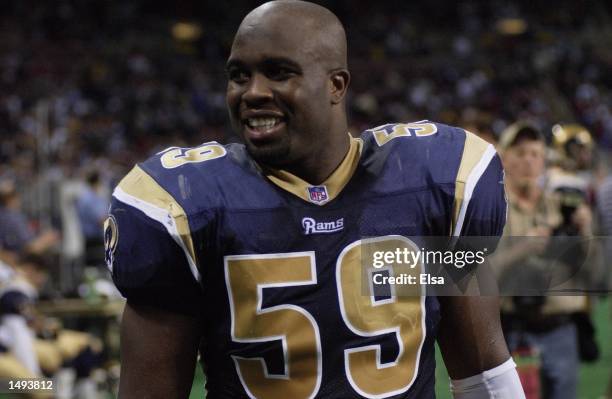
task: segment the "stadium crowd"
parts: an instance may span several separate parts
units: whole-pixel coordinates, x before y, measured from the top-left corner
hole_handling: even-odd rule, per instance
[[[187,146],[213,140],[224,142],[237,141],[228,124],[225,103],[225,60],[234,28],[255,2],[178,2],[176,9],[147,2],[65,1],[41,2],[26,0],[7,4],[0,15],[0,247],[0,260],[9,270],[16,269],[44,296],[79,296],[79,286],[87,277],[84,266],[95,266],[99,276],[104,276],[101,242],[91,231],[101,227],[111,189],[133,164],[168,146]],[[407,5],[393,2],[355,6],[348,0],[324,2],[341,17],[348,30],[352,77],[349,106],[352,134],[388,121],[431,120],[461,126],[495,143],[516,120],[526,120],[551,144],[553,136],[552,127],[558,123],[579,123],[591,133],[593,160],[582,169],[590,174],[587,203],[592,214],[604,216],[590,234],[612,234],[611,182],[606,168],[612,149],[612,7],[606,2],[561,2],[551,13],[548,2],[469,1],[450,5],[440,0]],[[51,274],[51,283],[43,281],[37,262],[45,264],[44,272]],[[88,355],[96,351],[97,342],[87,342]],[[102,286],[103,295],[118,295]],[[559,166],[559,152],[550,159]],[[39,374],[40,365],[29,368]]]

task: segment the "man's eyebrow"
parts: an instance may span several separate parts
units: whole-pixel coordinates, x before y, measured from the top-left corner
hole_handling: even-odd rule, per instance
[[[261,66],[265,66],[276,65],[281,64],[300,70],[302,69],[299,64],[295,61],[289,58],[278,56],[272,56],[270,57],[264,57],[258,64]],[[238,68],[245,67],[246,63],[240,60],[234,59],[230,59],[226,64],[225,68],[226,72],[232,68]]]
[[[236,67],[240,67],[244,66],[244,63],[241,61],[233,59],[231,59],[226,63],[225,70],[227,71],[232,68]]]
[[[262,64],[266,65],[273,64],[283,64],[300,69],[301,69],[299,64],[295,61],[291,59],[284,57],[266,57],[262,62]]]

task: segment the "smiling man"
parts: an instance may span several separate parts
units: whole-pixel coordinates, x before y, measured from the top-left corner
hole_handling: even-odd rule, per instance
[[[350,76],[347,69],[346,40],[343,28],[335,16],[327,10],[309,3],[267,3],[250,13],[243,21],[236,35],[227,65],[228,79],[227,102],[234,128],[241,133],[250,155],[257,161],[270,166],[280,167],[312,183],[321,183],[338,166],[346,154],[349,146],[348,126],[345,114],[344,99]]]
[[[190,390],[198,351],[207,377],[208,398],[434,398],[435,336],[441,346],[456,398],[520,398],[524,396],[500,331],[497,298],[399,295],[396,291],[380,296],[368,290],[362,272],[363,255],[375,248],[398,249],[419,247],[407,237],[476,235],[499,236],[504,226],[505,208],[501,162],[492,147],[466,131],[427,121],[388,124],[364,131],[359,139],[350,138],[344,102],[350,78],[346,60],[346,40],[343,26],[329,10],[315,4],[298,1],[274,1],[258,7],[245,17],[237,32],[227,64],[227,104],[234,129],[242,136],[245,145],[206,143],[194,148],[169,148],[135,167],[117,186],[105,231],[106,257],[115,282],[128,301],[122,323],[122,362],[120,398],[185,398]]]

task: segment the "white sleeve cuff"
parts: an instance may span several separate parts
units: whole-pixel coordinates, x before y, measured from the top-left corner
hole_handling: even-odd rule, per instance
[[[500,365],[474,376],[458,380],[451,380],[451,389],[454,399],[487,399],[491,398],[500,399],[525,399],[525,395],[514,362],[511,358]]]

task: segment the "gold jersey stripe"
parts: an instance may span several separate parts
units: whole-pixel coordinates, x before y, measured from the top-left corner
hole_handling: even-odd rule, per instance
[[[352,177],[358,165],[362,150],[363,143],[361,139],[351,137],[349,151],[341,163],[331,175],[322,183],[318,185],[313,185],[294,175],[284,170],[278,170],[265,167],[264,172],[267,178],[273,183],[279,187],[297,196],[305,201],[310,202],[308,192],[308,188],[314,186],[326,186],[329,199],[325,203],[330,201],[337,197]]]
[[[166,211],[173,221],[182,244],[194,267],[197,263],[194,248],[187,216],[185,211],[177,201],[148,174],[138,166],[135,166],[123,179],[119,184],[118,188],[127,194],[145,203]],[[165,225],[163,219],[158,221]]]
[[[484,140],[469,131],[465,131],[466,135],[464,147],[455,183],[455,192],[453,208],[453,216],[451,222],[450,231],[452,235],[457,225],[461,208],[465,197],[466,183],[468,178],[485,153],[490,144]]]

